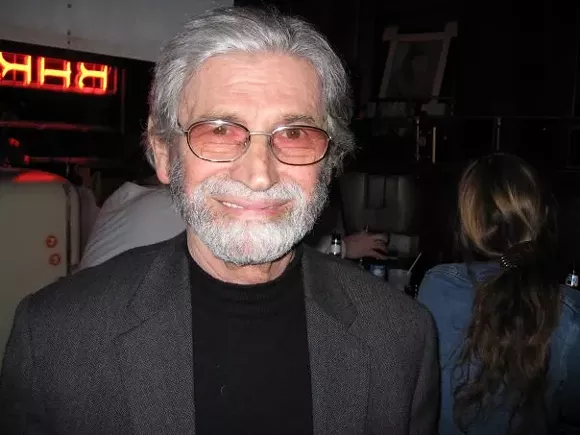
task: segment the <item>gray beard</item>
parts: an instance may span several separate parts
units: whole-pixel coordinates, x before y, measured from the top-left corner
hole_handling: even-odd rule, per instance
[[[177,158],[170,171],[170,191],[174,205],[186,223],[201,241],[205,244],[215,257],[225,262],[241,266],[263,264],[277,260],[289,252],[311,230],[324,207],[328,197],[328,186],[322,181],[318,181],[312,193],[312,197],[308,199],[298,184],[290,182],[279,182],[266,191],[253,191],[242,183],[219,176],[210,177],[201,183],[189,194],[185,188],[183,167],[181,158]],[[289,201],[292,208],[283,215],[266,221],[249,221],[237,220],[224,215],[219,215],[208,207],[209,197],[222,195],[256,201],[261,200]]]

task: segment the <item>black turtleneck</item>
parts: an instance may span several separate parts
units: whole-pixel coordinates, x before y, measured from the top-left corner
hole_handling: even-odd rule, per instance
[[[196,433],[200,435],[285,434],[293,435],[312,434],[312,401],[303,286],[300,262],[300,248],[284,273],[274,281],[256,285],[238,285],[222,282],[208,275],[192,259],[190,269],[192,296],[194,352],[194,389]]]

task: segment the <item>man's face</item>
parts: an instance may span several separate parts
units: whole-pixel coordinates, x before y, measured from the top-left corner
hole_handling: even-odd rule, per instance
[[[156,152],[157,172],[161,181],[170,183],[175,202],[196,238],[208,247],[215,257],[227,262],[242,265],[267,263],[283,256],[311,229],[327,198],[327,187],[318,180],[323,162],[306,166],[292,166],[278,162],[269,148],[267,136],[255,135],[247,152],[235,161],[224,163],[209,162],[196,157],[190,150],[184,137],[179,141],[171,158],[167,153]],[[270,132],[280,126],[294,123],[323,127],[323,115],[319,80],[312,66],[306,61],[283,55],[235,53],[216,57],[207,61],[185,89],[179,115],[180,124],[186,127],[200,120],[220,119],[240,123],[252,131]]]

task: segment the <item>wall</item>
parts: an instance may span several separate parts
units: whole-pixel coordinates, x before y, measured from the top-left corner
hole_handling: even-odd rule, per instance
[[[229,6],[233,4],[233,0],[54,0],[5,0],[0,3],[0,39],[55,47],[119,57],[150,61],[154,61],[161,45],[174,34],[188,17],[215,6]]]

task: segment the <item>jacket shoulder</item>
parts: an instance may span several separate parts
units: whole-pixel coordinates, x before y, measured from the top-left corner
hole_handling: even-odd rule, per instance
[[[58,280],[35,293],[27,297],[28,311],[32,319],[44,319],[51,318],[56,322],[60,320],[64,321],[78,317],[96,317],[109,314],[113,311],[124,309],[147,274],[155,260],[161,252],[171,246],[170,240],[153,245],[136,248],[121,254],[97,266],[81,270],[71,276]]]
[[[345,297],[344,303],[353,305],[357,312],[359,318],[380,324],[399,325],[412,323],[416,324],[421,330],[432,327],[432,319],[428,310],[421,304],[406,294],[390,286],[387,281],[377,277],[350,262],[320,253],[309,249],[308,256],[310,260],[312,269],[311,273],[317,274],[329,291],[342,293],[337,297]]]

